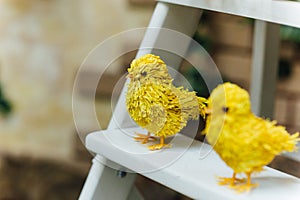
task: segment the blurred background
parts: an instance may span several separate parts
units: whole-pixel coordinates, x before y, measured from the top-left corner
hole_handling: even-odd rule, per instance
[[[113,35],[132,28],[138,28],[147,26],[155,5],[154,0],[113,0],[109,1],[87,0],[64,0],[60,1],[34,0],[0,0],[0,199],[48,200],[57,199],[77,199],[87,175],[91,162],[92,156],[85,148],[77,135],[72,114],[72,92],[74,80],[78,69],[87,54],[100,42]],[[221,72],[224,80],[234,82],[249,90],[250,81],[253,23],[250,19],[212,12],[205,12],[199,24],[199,28],[194,37],[210,54]],[[278,79],[274,118],[291,132],[299,131],[300,125],[300,56],[299,52],[300,44],[300,30],[289,27],[281,26],[281,49],[279,59]],[[134,57],[134,52],[125,55],[118,59],[115,67],[107,70],[99,83],[96,96],[96,105],[98,117],[102,128],[106,127],[111,115],[110,99],[114,86],[120,77],[124,74],[129,63]],[[136,182],[137,187],[141,190],[146,200],[160,197],[164,199],[189,199],[149,180],[139,176]],[[181,71],[200,95],[208,95],[206,89],[200,82],[201,77],[189,63],[183,62]],[[277,157],[270,166],[300,177],[300,164],[293,160],[281,157]],[[125,42],[114,48],[125,48],[136,45],[141,39],[134,35]],[[82,96],[88,89],[88,85],[82,85]],[[85,78],[87,83],[92,72],[86,72]]]

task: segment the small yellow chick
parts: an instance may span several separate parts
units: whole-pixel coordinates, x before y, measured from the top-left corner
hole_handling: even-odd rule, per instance
[[[291,135],[287,132],[283,126],[276,125],[276,122],[263,119],[255,116],[251,111],[249,96],[248,92],[236,85],[231,83],[224,83],[215,88],[208,100],[208,106],[207,111],[209,112],[207,117],[206,126],[203,132],[206,136],[207,141],[212,145],[214,149],[228,166],[233,169],[233,176],[229,178],[219,178],[219,185],[228,185],[240,192],[249,191],[258,185],[251,183],[251,174],[254,172],[260,172],[264,166],[271,162],[276,155],[286,151],[291,152],[296,150],[296,145],[299,140],[299,132]],[[235,177],[240,173],[245,173],[248,179],[239,179]]]
[[[137,59],[133,60],[128,70],[129,73],[127,77],[131,79],[130,80],[126,97],[126,107],[132,119],[140,126],[148,130],[148,135],[137,134],[136,140],[144,144],[148,142],[149,139],[154,139],[156,138],[151,136],[151,133],[160,138],[160,143],[147,147],[151,150],[158,150],[164,147],[169,147],[171,146],[165,143],[165,138],[173,135],[177,133],[186,126],[188,119],[198,120],[199,114],[205,115],[206,99],[201,97],[196,96],[195,92],[190,92],[182,87],[175,87],[172,83],[173,80],[169,74],[166,64],[159,57],[152,54],[147,54]]]

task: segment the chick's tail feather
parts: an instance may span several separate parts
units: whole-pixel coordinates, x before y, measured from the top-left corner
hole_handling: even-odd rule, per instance
[[[205,119],[206,114],[206,110],[208,101],[206,98],[202,97],[197,97],[199,108],[199,112],[201,116]]]
[[[297,151],[297,144],[300,140],[299,136],[299,132],[295,133],[289,137],[289,140],[285,143],[284,144],[284,150],[289,152],[296,151]]]

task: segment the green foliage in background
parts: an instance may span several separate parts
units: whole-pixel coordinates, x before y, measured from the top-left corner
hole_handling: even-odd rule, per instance
[[[3,89],[1,83],[0,85],[0,115],[7,116],[12,110],[12,105],[10,101],[6,98],[3,92]]]
[[[209,92],[205,82],[203,78],[200,74],[195,68],[191,66],[188,70],[186,70],[183,74],[188,81],[189,79],[189,82],[193,88],[193,90],[197,92],[197,96],[205,97],[208,98],[209,94]]]
[[[288,26],[281,26],[280,32],[281,38],[282,40],[287,41],[294,42],[300,44],[300,29],[298,28],[296,28]]]
[[[194,91],[196,91],[198,96],[204,97],[208,97],[209,95],[209,91],[205,82],[203,78],[196,68],[195,68],[191,65],[185,69],[182,73],[187,80],[188,80],[192,87]],[[213,47],[213,41],[210,35],[205,32],[201,32],[201,29],[206,29],[208,28],[206,23],[209,21],[209,14],[206,13],[208,12],[204,12],[201,19],[200,29],[194,33],[193,39],[199,43],[207,52],[211,51]]]

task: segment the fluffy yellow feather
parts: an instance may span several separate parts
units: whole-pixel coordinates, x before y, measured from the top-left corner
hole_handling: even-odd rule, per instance
[[[200,112],[204,117],[206,99],[201,97],[196,96],[195,92],[190,92],[182,87],[175,87],[172,83],[172,79],[168,72],[167,66],[159,57],[152,54],[147,54],[133,61],[128,69],[130,81],[126,97],[126,103],[127,109],[132,119],[140,126],[148,130],[148,134],[146,135],[139,134],[135,139],[143,143],[147,143],[149,139],[154,139],[151,134],[160,137],[160,143],[147,147],[151,150],[157,150],[170,145],[164,143],[165,137],[173,135],[177,133],[186,126],[188,120],[192,119],[197,120]]]
[[[243,89],[232,83],[225,83],[214,89],[208,100],[208,111],[210,111],[206,122],[206,127],[203,131],[208,141],[221,158],[234,172],[232,177],[228,178],[220,178],[219,184],[223,185],[227,185],[239,191],[248,191],[252,188],[258,185],[251,183],[251,174],[254,172],[260,172],[264,166],[271,162],[276,155],[282,152],[286,151],[290,152],[296,150],[296,145],[298,140],[299,132],[291,135],[287,132],[283,126],[276,125],[276,122],[267,120],[257,117],[251,112],[249,94]],[[247,176],[247,180],[241,180],[236,178],[237,173],[245,173]]]

